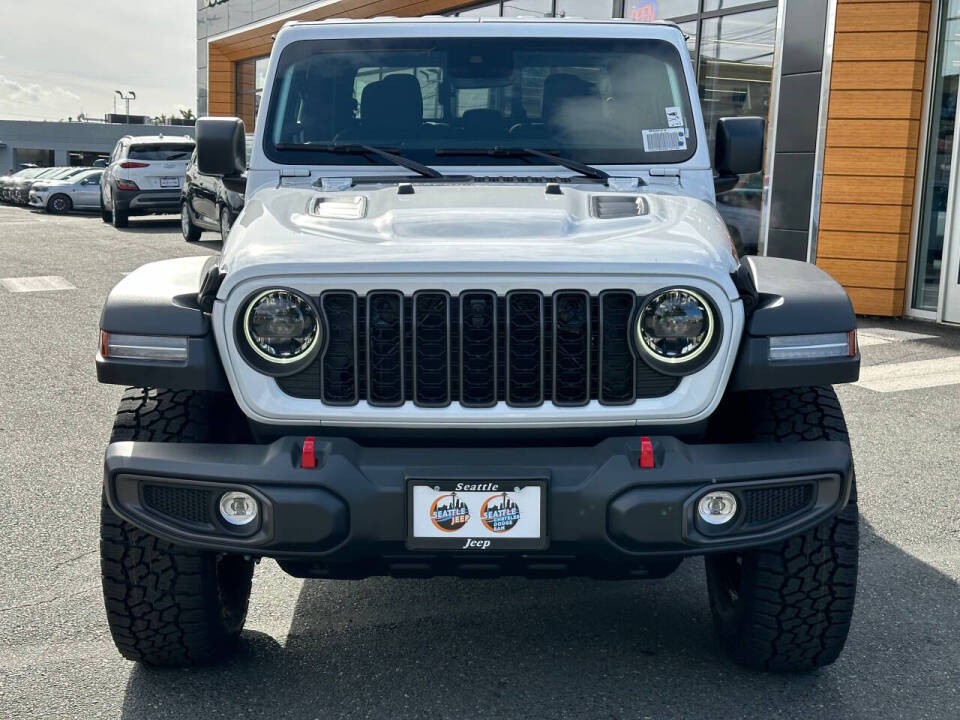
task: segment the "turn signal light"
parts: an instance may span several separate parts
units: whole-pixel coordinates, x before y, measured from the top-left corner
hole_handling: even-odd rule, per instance
[[[118,178],[116,181],[116,185],[118,190],[140,190],[137,184],[131,180],[121,179]]]

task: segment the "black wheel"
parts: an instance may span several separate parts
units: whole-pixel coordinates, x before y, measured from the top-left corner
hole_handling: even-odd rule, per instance
[[[106,207],[102,190],[101,189],[100,196],[100,210],[101,220],[105,223],[112,224],[112,212],[106,208]]]
[[[179,547],[150,535],[118,517],[104,501],[101,511],[101,563],[103,591],[109,627],[116,646],[125,658],[159,666],[186,666],[214,661],[230,653],[244,625],[253,575],[253,562],[240,556],[220,554]],[[132,388],[124,392],[110,441],[139,440],[158,442],[210,442],[216,399],[208,393]]]
[[[739,663],[754,669],[781,671],[810,670],[834,663],[844,646],[852,619],[858,567],[858,517],[855,483],[847,507],[837,516],[808,531],[779,544],[750,551],[707,556],[705,560],[709,598],[713,619],[725,650]],[[832,387],[810,387],[749,394],[744,416],[751,418],[752,438],[754,442],[797,442],[817,440],[849,441],[843,413]]]
[[[181,225],[181,229],[184,239],[189,242],[195,242],[199,240],[203,231],[194,224],[192,218],[187,202],[182,202],[180,211]]]
[[[232,226],[231,214],[228,208],[225,206],[220,209],[220,231],[223,245],[225,246]]]
[[[114,205],[112,213],[112,224],[115,228],[120,229],[128,227],[129,219],[129,212],[121,210]]]
[[[58,214],[64,214],[68,212],[72,209],[72,200],[67,196],[62,194],[58,194],[51,197],[47,203],[46,209],[49,213]]]

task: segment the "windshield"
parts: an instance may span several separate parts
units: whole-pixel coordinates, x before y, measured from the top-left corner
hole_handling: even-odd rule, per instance
[[[429,165],[546,163],[543,159],[488,153],[476,155],[478,150],[534,148],[590,164],[679,163],[693,156],[697,142],[680,54],[673,45],[660,40],[525,38],[417,38],[304,41],[291,44],[282,53],[269,107],[264,148],[268,158],[283,164],[383,164],[383,159],[372,155],[335,153],[333,148],[310,150],[310,145],[361,144],[392,150]]]
[[[194,148],[194,143],[164,143],[162,144],[145,144],[131,145],[128,152],[128,160],[161,161],[188,160],[193,152]]]

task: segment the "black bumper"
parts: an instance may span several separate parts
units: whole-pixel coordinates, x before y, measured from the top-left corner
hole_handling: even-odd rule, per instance
[[[115,512],[146,531],[180,545],[277,558],[292,573],[324,577],[361,577],[369,575],[498,574],[651,575],[689,555],[759,546],[788,538],[839,512],[847,503],[852,475],[852,458],[847,443],[822,441],[799,444],[691,445],[670,437],[653,437],[656,468],[640,469],[641,439],[612,438],[590,447],[456,448],[367,448],[340,437],[316,439],[317,468],[300,468],[303,438],[285,437],[269,445],[211,445],[120,442],[108,446],[105,462],[106,498]],[[533,552],[418,552],[407,549],[407,480],[413,478],[480,480],[547,478],[546,550]],[[742,508],[728,531],[719,533],[697,519],[696,502],[704,491],[720,487],[734,492]],[[261,502],[261,514],[251,530],[242,533],[219,519],[216,504],[221,493],[229,489],[245,490]],[[150,487],[162,487],[166,500],[158,504]]]
[[[112,195],[114,207],[120,210],[133,215],[144,214],[172,214],[180,212],[180,206],[181,192],[179,188],[157,190],[114,190]]]

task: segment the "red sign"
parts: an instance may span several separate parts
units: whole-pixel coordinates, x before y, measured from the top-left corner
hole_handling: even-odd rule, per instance
[[[657,19],[658,11],[657,3],[653,0],[649,0],[645,2],[634,2],[632,7],[628,13],[628,17],[635,20],[643,22],[652,22]]]

